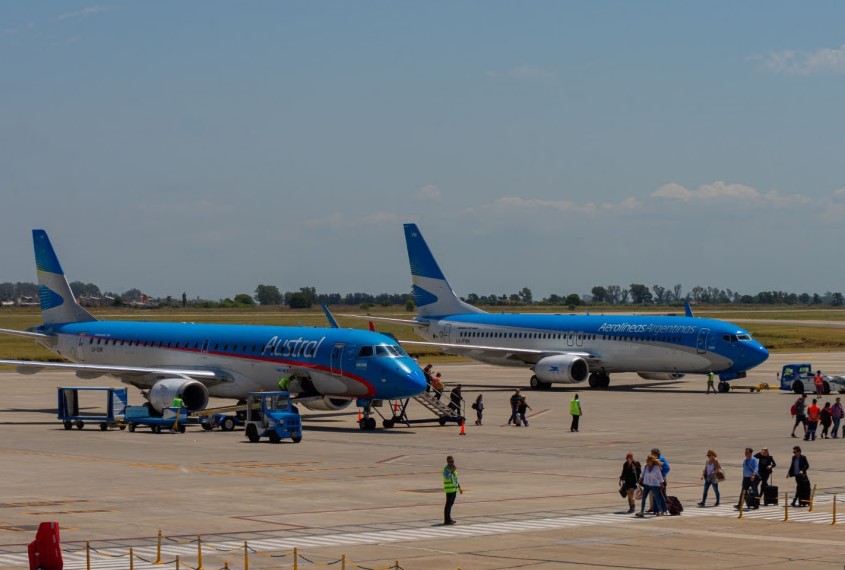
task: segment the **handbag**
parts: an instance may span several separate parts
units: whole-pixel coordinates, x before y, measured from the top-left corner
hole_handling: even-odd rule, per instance
[[[642,487],[638,485],[634,495],[635,500],[640,500],[642,499],[643,491]]]
[[[717,481],[720,482],[725,480],[725,475],[723,470],[719,470],[715,472],[716,478]]]
[[[619,490],[620,496],[624,498],[625,497],[627,497],[627,487],[625,483],[623,482],[620,487]]]

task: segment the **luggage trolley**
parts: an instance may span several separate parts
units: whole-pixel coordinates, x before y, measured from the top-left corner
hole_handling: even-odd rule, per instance
[[[58,419],[62,421],[65,429],[69,430],[76,426],[79,430],[83,429],[86,421],[90,422],[99,423],[100,429],[105,431],[113,427],[124,428],[118,417],[124,414],[127,403],[128,393],[127,388],[99,387],[58,387]],[[84,394],[97,392],[106,394],[105,410],[99,405],[102,401],[94,403],[91,398],[86,397],[82,398],[84,406],[80,406],[80,397]],[[86,411],[93,408],[92,412]]]

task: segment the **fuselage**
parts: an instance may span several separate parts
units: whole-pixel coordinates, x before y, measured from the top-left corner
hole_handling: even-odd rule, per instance
[[[687,316],[516,314],[467,313],[421,319],[417,333],[436,342],[463,345],[518,348],[545,351],[550,353],[567,352],[589,353],[590,372],[638,372],[705,373],[711,370],[725,379],[731,379],[766,360],[769,352],[745,330],[728,322]],[[500,365],[526,366],[524,358],[515,358],[509,355],[480,350],[470,356],[480,361]]]
[[[345,398],[395,399],[413,396],[423,391],[426,385],[422,371],[392,338],[375,332],[351,329],[179,323],[155,323],[116,321],[92,321],[37,327],[37,331],[56,336],[56,345],[44,343],[47,348],[76,363],[104,365],[213,370],[222,371],[223,381],[208,386],[210,396],[242,399],[248,392],[278,389],[279,378],[291,370],[306,371],[317,392],[327,396]],[[130,383],[141,385],[144,380],[135,378]]]

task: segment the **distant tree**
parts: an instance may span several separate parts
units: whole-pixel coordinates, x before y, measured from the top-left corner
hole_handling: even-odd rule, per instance
[[[276,305],[281,305],[283,302],[283,297],[277,286],[271,285],[259,285],[256,289],[254,298],[261,306]]]
[[[568,295],[564,300],[564,305],[571,307],[577,306],[581,304],[581,297],[577,294],[573,293]]]
[[[676,284],[673,288],[673,295],[674,299],[679,300],[683,297],[681,297],[682,289],[682,285],[680,284]]]
[[[182,306],[183,308],[187,307],[187,297],[186,292],[183,292],[182,297]]]
[[[290,294],[287,298],[287,302],[288,306],[292,309],[298,309],[309,308],[313,305],[309,302],[307,294],[300,292]]]
[[[414,312],[415,308],[415,304],[412,300],[408,299],[405,303],[405,310],[408,312]]]
[[[242,293],[244,294],[239,294],[235,296],[234,300],[234,304],[237,306],[250,307],[255,306],[255,301],[252,296],[248,294]]]
[[[624,302],[622,299],[622,290],[620,286],[616,285],[608,285],[605,290],[606,292],[606,300],[609,304],[614,305],[620,302]],[[627,298],[627,291],[625,294]]]
[[[549,305],[560,305],[564,304],[564,299],[557,294],[550,294],[549,297],[543,300],[543,303]]]
[[[666,303],[666,297],[667,291],[665,288],[658,285],[653,285],[652,290],[654,294],[654,299],[656,303],[661,305]]]
[[[519,293],[519,296],[523,304],[529,305],[533,304],[533,295],[531,291],[528,287],[524,287]]]
[[[593,302],[598,303],[608,303],[608,292],[606,288],[601,286],[596,286],[591,289],[591,291],[593,298]]]
[[[121,294],[121,296],[126,302],[139,301],[142,297],[143,293],[139,289],[135,288],[128,290]]]
[[[0,283],[0,300],[7,301],[14,299],[14,284],[10,282]]]
[[[99,287],[90,283],[84,283],[80,281],[73,281],[69,285],[73,294],[77,298],[81,296],[97,297],[102,296]]]
[[[842,306],[845,302],[845,298],[841,292],[834,292],[831,297],[831,306]]]
[[[648,286],[641,284],[634,284],[632,283],[629,288],[633,304],[649,304],[652,300],[652,296]]]

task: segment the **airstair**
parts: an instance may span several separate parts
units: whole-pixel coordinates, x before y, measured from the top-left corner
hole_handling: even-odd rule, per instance
[[[441,426],[449,422],[454,422],[460,425],[464,419],[464,417],[460,410],[457,411],[450,407],[448,402],[442,402],[437,398],[438,392],[434,391],[421,394],[412,399],[421,405],[436,417],[432,418],[410,419],[407,414],[407,409],[411,399],[395,400],[392,409],[393,414],[392,418],[383,418],[383,427],[390,428],[399,422],[409,427],[414,423],[420,423],[439,422]]]

